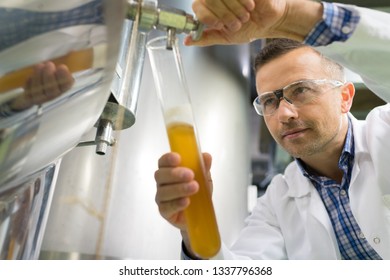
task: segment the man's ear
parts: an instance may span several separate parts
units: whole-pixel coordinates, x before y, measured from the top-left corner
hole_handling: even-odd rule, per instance
[[[346,113],[350,111],[355,93],[355,88],[352,82],[347,82],[340,88],[342,88],[341,97],[342,98],[341,103],[342,101],[341,107],[342,113]]]

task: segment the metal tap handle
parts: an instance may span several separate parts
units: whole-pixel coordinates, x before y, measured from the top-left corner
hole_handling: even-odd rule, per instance
[[[203,25],[191,15],[182,10],[169,7],[162,7],[164,6],[157,7],[156,3],[151,1],[141,1],[129,0],[128,5],[127,18],[131,20],[135,20],[137,13],[140,13],[140,20],[139,25],[142,30],[149,32],[152,28],[167,31],[170,29],[174,29],[176,34],[185,33],[191,35],[195,41],[201,37],[203,30]]]

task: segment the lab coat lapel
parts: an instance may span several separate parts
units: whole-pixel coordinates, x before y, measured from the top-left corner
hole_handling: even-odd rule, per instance
[[[297,208],[301,215],[310,245],[308,249],[311,251],[310,255],[317,259],[336,259],[340,258],[337,242],[332,225],[324,205],[317,191],[308,179],[302,175],[297,165],[295,164],[296,168],[294,173],[290,168],[290,172],[286,172],[286,181],[292,183],[289,187],[289,195],[295,199]]]
[[[337,244],[337,240],[329,217],[321,198],[316,189],[312,187],[309,198],[310,202],[309,209],[307,215],[307,222],[308,236],[310,239],[314,249],[315,249],[318,259],[339,259],[340,255],[339,250]]]
[[[378,181],[378,177],[383,180],[383,175],[378,175],[374,165],[370,164],[373,159],[368,147],[368,141],[375,141],[375,138],[366,139],[365,124],[352,117],[355,143],[355,161],[354,168],[352,172],[351,182],[349,191],[350,195],[351,209],[362,231],[373,248],[385,259],[390,259],[390,230],[389,226],[390,222],[390,199],[387,201],[390,192],[388,183],[382,181]],[[382,162],[376,162],[377,165],[386,164],[389,162],[385,160]],[[380,243],[376,243],[375,240],[380,240]],[[368,135],[375,135],[374,132]],[[379,144],[374,146],[382,147]]]

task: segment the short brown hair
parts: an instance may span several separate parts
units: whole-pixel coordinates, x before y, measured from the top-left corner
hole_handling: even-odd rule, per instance
[[[285,54],[297,49],[301,48],[306,47],[311,49],[320,55],[325,61],[324,67],[328,67],[327,71],[330,71],[330,73],[335,79],[344,80],[344,70],[343,66],[332,60],[324,56],[319,52],[313,48],[309,46],[294,40],[282,38],[276,38],[274,39],[270,39],[267,43],[259,52],[256,56],[254,62],[254,66],[255,74],[261,67],[261,66]]]

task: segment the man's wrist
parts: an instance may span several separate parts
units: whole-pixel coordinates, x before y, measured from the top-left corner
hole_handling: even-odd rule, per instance
[[[182,241],[182,245],[181,248],[182,246],[181,258],[184,260],[200,260],[202,259],[198,257],[193,254],[187,247],[184,241]]]
[[[319,2],[309,1],[305,1],[305,5],[302,5],[302,1],[289,1],[287,3],[286,14],[285,18],[279,27],[280,37],[284,37],[302,42],[306,37],[312,30],[316,25],[316,24],[322,20],[323,10],[323,5]]]
[[[187,232],[183,230],[181,230],[182,240],[182,254],[183,259],[187,259],[198,260],[201,259],[198,257],[192,252],[188,236]]]

